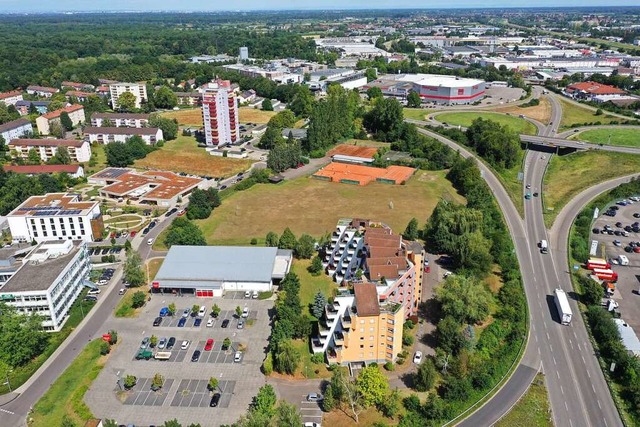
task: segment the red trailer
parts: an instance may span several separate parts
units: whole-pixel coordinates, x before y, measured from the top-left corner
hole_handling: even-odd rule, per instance
[[[610,269],[611,265],[605,260],[600,258],[590,258],[587,262],[587,269],[591,270],[598,269]]]
[[[599,279],[609,281],[615,282],[618,278],[618,274],[615,272],[609,269],[604,269],[596,268],[593,270],[593,274],[597,276]]]

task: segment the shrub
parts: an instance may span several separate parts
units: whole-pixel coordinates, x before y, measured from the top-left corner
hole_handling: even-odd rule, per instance
[[[250,242],[250,244],[254,246],[257,245],[258,242],[256,238],[252,238]]]
[[[315,364],[320,364],[324,362],[324,354],[322,353],[314,353],[310,358],[311,362]]]
[[[273,359],[272,354],[273,353],[269,352],[266,357],[263,363],[262,368],[264,375],[269,376],[273,371]]]
[[[100,344],[100,354],[103,355],[109,354],[110,350],[110,346],[108,342],[104,341],[103,340]]]
[[[127,375],[124,379],[124,382],[123,382],[125,389],[130,389],[135,386],[137,382],[137,378],[135,376],[131,375]]]
[[[387,362],[384,364],[384,368],[388,371],[394,371],[395,369],[395,367],[393,363],[391,362]]]

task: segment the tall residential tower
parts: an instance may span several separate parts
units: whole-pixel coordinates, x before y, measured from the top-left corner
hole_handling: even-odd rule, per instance
[[[226,80],[217,80],[202,87],[202,108],[206,143],[208,147],[220,147],[238,142],[239,140],[239,124],[237,99],[231,87],[230,81]]]

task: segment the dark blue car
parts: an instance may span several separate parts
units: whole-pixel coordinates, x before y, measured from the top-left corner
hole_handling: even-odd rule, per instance
[[[200,318],[196,318],[194,322],[194,327],[199,327],[201,325],[202,319]]]
[[[159,315],[160,317],[164,317],[168,315],[169,314],[169,310],[168,307],[164,307],[160,310]]]
[[[187,319],[185,318],[181,318],[179,321],[177,326],[180,327],[184,327],[185,324]]]

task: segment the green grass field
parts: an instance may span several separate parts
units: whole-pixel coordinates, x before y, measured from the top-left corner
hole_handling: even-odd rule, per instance
[[[557,215],[566,203],[583,190],[601,182],[640,171],[640,156],[623,153],[603,152],[579,152],[564,156],[553,156],[547,170],[544,181],[544,189],[543,193],[545,213],[545,222],[547,226],[551,226]]]
[[[453,113],[441,113],[436,115],[435,120],[455,126],[470,127],[474,119],[481,118],[491,120],[510,127],[519,134],[536,135],[536,127],[532,124],[523,119],[517,117],[509,116],[502,114],[486,112],[455,112]]]
[[[426,116],[437,112],[439,110],[433,109],[411,108],[403,108],[404,118],[423,121],[427,121]]]
[[[385,222],[398,233],[402,232],[412,217],[416,217],[422,227],[441,197],[461,202],[462,198],[445,178],[446,172],[417,171],[406,185],[392,185],[377,183],[361,186],[326,182],[306,177],[276,185],[270,184],[258,184],[244,191],[234,193],[224,199],[221,206],[215,209],[209,219],[196,221],[203,231],[208,244],[225,245],[247,245],[253,237],[261,244],[269,230],[281,234],[287,226],[298,236],[303,233],[318,237],[334,229],[338,219],[348,217],[369,218]]]
[[[296,259],[293,263],[291,270],[293,272],[299,277],[301,285],[300,290],[300,300],[303,308],[303,312],[314,318],[315,318],[309,311],[309,306],[314,300],[315,295],[319,291],[323,293],[327,298],[333,296],[333,290],[337,288],[337,284],[330,279],[327,275],[323,273],[318,276],[313,276],[307,271],[307,267],[311,264],[311,260],[300,260]]]
[[[547,393],[544,383],[544,375],[538,374],[529,389],[516,405],[512,408],[510,412],[494,425],[496,427],[552,427],[553,425]]]
[[[600,144],[620,146],[639,147],[640,145],[640,129],[636,128],[629,128],[622,127],[618,128],[610,128],[594,129],[581,132],[574,136],[575,138],[585,141]]]
[[[559,101],[562,107],[562,117],[560,125],[560,129],[565,129],[570,127],[573,125],[597,122],[599,121],[602,124],[608,124],[613,120],[621,120],[605,114],[598,116],[595,115],[595,111],[574,104],[560,98]]]
[[[88,344],[79,355],[50,387],[40,400],[33,406],[32,421],[28,426],[35,427],[61,426],[64,416],[68,417],[77,425],[83,425],[89,419],[93,418],[91,411],[83,401],[83,397],[93,381],[101,371],[105,363],[100,354],[100,347],[101,339],[96,339]]]

